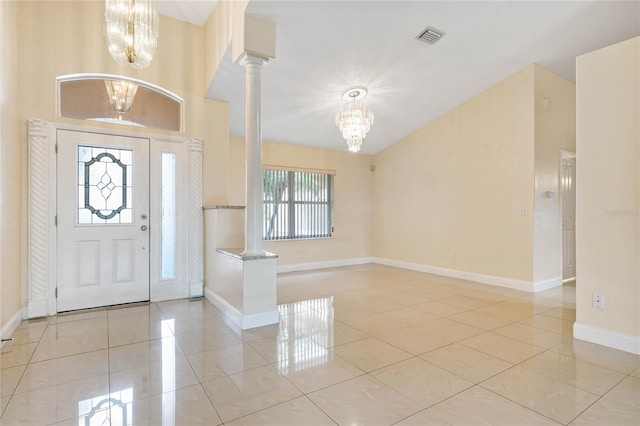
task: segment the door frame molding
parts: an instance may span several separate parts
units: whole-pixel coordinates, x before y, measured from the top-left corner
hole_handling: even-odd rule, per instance
[[[561,149],[560,154],[561,154],[560,163],[558,187],[559,191],[560,211],[560,220],[561,224],[563,223],[564,211],[564,192],[563,187],[561,183],[562,175],[563,177],[564,160],[571,159],[576,160],[577,165],[577,157],[576,152],[571,151],[563,149]],[[564,233],[562,228],[561,230],[561,248],[560,255],[561,279],[565,281],[564,274]],[[575,246],[574,246],[574,263],[576,259]],[[575,180],[574,182],[574,189],[575,187]],[[574,226],[574,233],[575,231],[575,224]]]
[[[188,240],[189,297],[199,297],[203,296],[202,235],[202,140],[198,138],[190,138],[129,132],[103,128],[76,126],[35,119],[28,119],[28,180],[27,215],[28,219],[27,232],[27,308],[23,319],[42,317],[56,314],[57,258],[56,216],[57,208],[57,162],[56,147],[58,130],[65,130],[107,134],[115,136],[140,137],[148,138],[151,144],[158,140],[188,143],[189,160],[188,165],[189,186],[188,193]],[[150,296],[153,300],[152,289],[150,287]]]
[[[56,128],[45,121],[39,120],[28,120],[28,204],[27,279],[28,301],[26,317],[31,318],[46,316],[56,313],[55,286],[57,274],[57,258],[55,222],[57,196],[56,192],[57,178],[55,136]]]

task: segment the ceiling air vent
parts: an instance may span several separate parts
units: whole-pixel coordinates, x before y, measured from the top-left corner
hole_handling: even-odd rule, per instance
[[[416,39],[420,40],[432,45],[439,41],[445,34],[444,32],[435,28],[429,26],[416,37]]]

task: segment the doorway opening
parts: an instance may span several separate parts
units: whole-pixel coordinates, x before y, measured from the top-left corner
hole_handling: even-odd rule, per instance
[[[47,316],[59,312],[143,301],[154,301],[203,296],[202,266],[202,140],[127,133],[62,125],[36,120],[29,120],[28,291],[27,318]]]
[[[562,275],[563,281],[575,279],[576,275],[576,246],[575,242],[576,190],[575,182],[576,178],[576,154],[568,151],[562,151],[561,156],[560,190],[562,218]]]

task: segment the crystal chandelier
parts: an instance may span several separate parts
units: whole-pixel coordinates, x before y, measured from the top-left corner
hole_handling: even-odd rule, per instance
[[[368,92],[366,88],[361,86],[355,86],[344,91],[342,98],[346,101],[341,112],[337,114],[335,122],[346,141],[350,152],[355,152],[359,151],[363,141],[370,129],[374,119],[373,113],[367,109],[362,101],[366,96]]]
[[[148,67],[152,60],[156,48],[159,29],[159,14],[157,8],[157,0],[105,0],[105,40],[110,54],[119,64],[126,65],[141,69]]]
[[[108,80],[104,81],[108,96],[109,101],[111,105],[116,112],[119,120],[122,120],[123,114],[129,111],[133,103],[138,87],[138,85],[124,81]]]

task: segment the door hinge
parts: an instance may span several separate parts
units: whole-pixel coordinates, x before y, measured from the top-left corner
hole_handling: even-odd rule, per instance
[[[58,154],[58,145],[57,142],[54,146],[55,154]]]
[[[59,297],[58,296],[58,289],[56,286],[55,291],[55,298]]]
[[[54,226],[56,226],[57,228],[58,223],[57,216],[56,214],[54,217]]]

